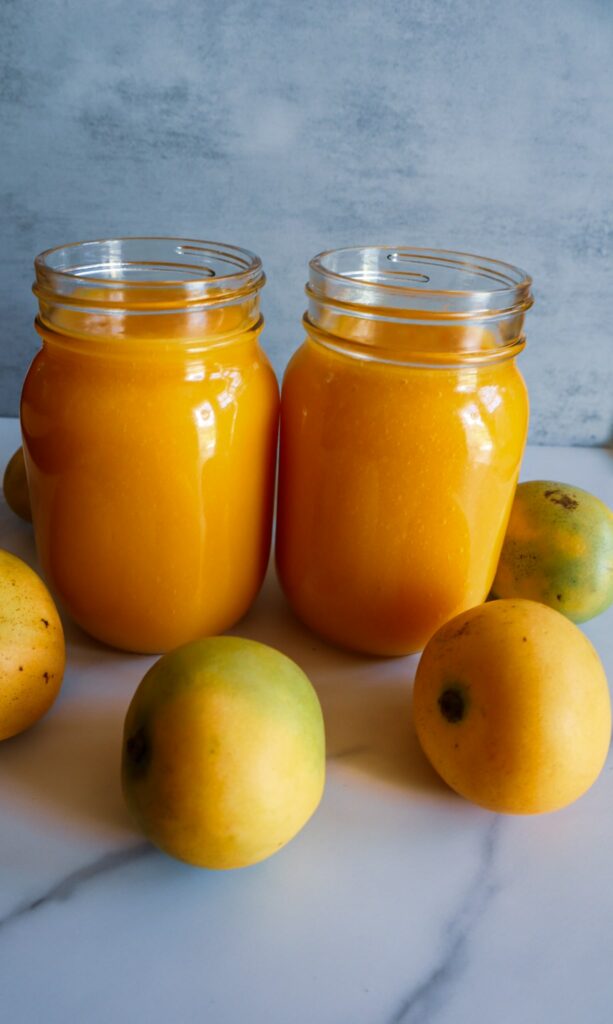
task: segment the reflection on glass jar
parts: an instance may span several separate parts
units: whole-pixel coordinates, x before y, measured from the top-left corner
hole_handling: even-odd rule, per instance
[[[370,247],[327,252],[312,260],[308,287],[309,307],[304,319],[307,338],[286,369],[282,396],[280,470],[276,554],[280,580],[293,609],[306,624],[338,645],[374,654],[399,655],[418,651],[439,626],[460,611],[483,601],[489,591],[506,527],[526,438],[528,419],[527,392],[514,359],[524,346],[523,319],[531,303],[530,280],[522,271],[498,261],[443,251]]]
[[[228,245],[172,239],[124,239],[78,244],[48,251],[37,258],[35,292],[40,303],[36,326],[43,343],[27,375],[22,395],[21,420],[37,547],[45,575],[72,616],[87,632],[114,646],[142,652],[159,652],[204,635],[217,633],[233,625],[249,607],[261,585],[269,553],[278,414],[278,391],[274,374],[257,341],[262,328],[258,295],[264,279],[260,260],[248,252]]]

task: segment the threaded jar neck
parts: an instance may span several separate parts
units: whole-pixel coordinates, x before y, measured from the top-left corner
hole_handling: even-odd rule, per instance
[[[524,271],[507,263],[470,254],[442,250],[401,247],[369,246],[340,249],[321,253],[312,260],[306,292],[309,300],[304,321],[308,334],[317,341],[357,357],[413,365],[453,366],[494,361],[516,355],[524,347],[523,324],[526,311],[532,306],[531,279]]]
[[[38,325],[45,330],[84,340],[207,343],[260,327],[259,292],[265,281],[261,259],[247,250],[223,243],[174,238],[146,238],[142,237],[86,241],[47,250],[36,258],[34,291],[39,303]]]

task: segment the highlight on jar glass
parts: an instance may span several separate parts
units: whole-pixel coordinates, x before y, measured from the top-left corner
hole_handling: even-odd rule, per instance
[[[524,346],[523,316],[532,303],[530,278],[520,269],[499,261],[451,251],[374,246],[325,252],[311,260],[305,319],[306,340],[290,360],[283,383],[276,555],[279,579],[294,611],[309,627],[339,646],[376,655],[403,655],[421,650],[431,635],[448,619],[487,598],[505,533],[529,425],[527,391],[515,361]]]
[[[78,243],[50,250],[36,257],[37,330],[43,341],[25,380],[21,405],[21,422],[37,549],[46,578],[75,621],[91,635],[113,646],[139,652],[163,652],[191,640],[228,629],[246,612],[261,586],[269,556],[278,422],[278,389],[274,373],[258,342],[263,325],[258,296],[265,279],[260,259],[246,250],[220,243],[168,238],[126,238]]]

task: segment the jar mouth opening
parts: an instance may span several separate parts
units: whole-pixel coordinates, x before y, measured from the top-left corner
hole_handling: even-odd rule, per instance
[[[372,316],[374,306],[399,318],[417,317],[440,320],[509,316],[525,311],[532,305],[531,278],[525,271],[506,262],[459,251],[401,246],[356,246],[322,252],[311,260],[307,294],[316,301],[331,303],[345,308],[348,313],[358,316],[361,308],[366,307]]]
[[[249,250],[225,243],[173,237],[136,236],[130,237],[84,241],[54,247],[39,254],[34,261],[36,280],[33,290],[38,297],[54,298],[58,301],[79,304],[84,300],[90,306],[138,309],[142,310],[217,303],[229,298],[235,299],[258,290],[265,282],[261,259]]]

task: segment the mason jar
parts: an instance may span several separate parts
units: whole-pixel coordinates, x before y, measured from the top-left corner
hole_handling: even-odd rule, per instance
[[[293,610],[309,627],[337,645],[374,655],[403,655],[420,650],[436,629],[454,615],[485,600],[492,583],[509,515],[527,434],[529,399],[515,359],[524,347],[524,316],[531,303],[531,280],[523,271],[500,261],[462,253],[409,248],[363,247],[324,252],[311,261],[305,322],[306,340],[290,361],[283,383],[276,557],[280,581]]]
[[[51,586],[75,621],[94,637],[116,647],[139,652],[161,652],[204,635],[218,633],[233,625],[247,610],[262,583],[269,553],[278,421],[278,391],[275,376],[258,342],[263,323],[258,302],[264,276],[260,259],[246,250],[225,244],[172,238],[126,238],[72,244],[47,251],[36,258],[37,330],[43,343],[25,379],[21,405],[21,424],[36,543],[42,568]]]

